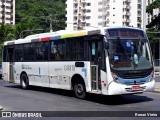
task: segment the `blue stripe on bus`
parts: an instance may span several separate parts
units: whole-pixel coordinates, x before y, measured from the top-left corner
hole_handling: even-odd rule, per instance
[[[55,37],[51,37],[50,40],[62,39],[61,38],[61,36],[53,36]]]

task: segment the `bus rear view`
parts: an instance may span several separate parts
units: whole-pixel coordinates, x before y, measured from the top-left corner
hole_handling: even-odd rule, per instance
[[[105,32],[106,41],[105,41],[108,45],[107,50],[106,48],[107,53],[106,62],[108,86],[107,85],[108,95],[122,94],[139,93],[146,91],[152,91],[154,88],[154,82],[155,84],[154,75],[153,62],[149,43],[148,39],[146,35],[142,30],[130,28],[109,28],[104,30]]]

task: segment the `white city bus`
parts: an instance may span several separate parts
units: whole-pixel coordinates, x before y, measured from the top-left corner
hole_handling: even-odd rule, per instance
[[[27,89],[29,85],[63,89],[68,90],[74,90],[76,97],[82,99],[86,97],[86,92],[91,93],[107,95],[115,95],[128,94],[141,93],[145,91],[152,91],[154,88],[155,79],[154,78],[153,62],[149,43],[148,39],[146,35],[142,30],[128,27],[110,27],[98,29],[77,31],[70,32],[68,31],[59,31],[51,33],[44,33],[35,35],[31,35],[23,39],[13,41],[9,41],[4,43],[3,54],[3,60],[2,64],[3,70],[3,79],[13,83],[20,83],[23,89]]]

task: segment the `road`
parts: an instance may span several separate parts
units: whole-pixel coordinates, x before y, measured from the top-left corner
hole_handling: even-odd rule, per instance
[[[156,82],[160,82],[160,76],[156,77],[158,76],[155,77],[156,81]]]
[[[124,95],[119,97],[117,96],[112,97],[108,96],[97,95],[89,94],[87,99],[85,100],[76,99],[71,91],[53,89],[38,87],[32,87],[28,90],[25,90],[21,89],[20,85],[12,84],[13,83],[8,83],[2,80],[0,80],[0,105],[4,106],[3,111],[160,111],[160,93],[149,92],[147,93],[132,95]],[[98,119],[108,120],[109,119],[119,120],[120,119],[122,118],[99,118]],[[91,119],[92,118],[87,117],[88,120],[97,120],[95,117]],[[157,119],[158,120],[158,118],[144,118],[148,120],[153,119]],[[136,119],[138,118],[134,117],[130,119],[138,120]],[[62,118],[55,118],[58,119],[65,119],[64,117]],[[70,118],[70,120],[74,120],[75,118],[74,118]],[[127,120],[126,116],[125,118],[121,119]],[[80,119],[80,120],[84,118],[77,118],[75,119]],[[37,119],[40,120],[42,119]]]

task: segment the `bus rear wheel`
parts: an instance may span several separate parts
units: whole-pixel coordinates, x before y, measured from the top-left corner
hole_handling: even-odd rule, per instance
[[[20,80],[21,85],[22,89],[28,89],[29,85],[28,76],[26,74],[22,74]]]
[[[80,80],[76,81],[76,83],[74,85],[74,92],[76,97],[80,99],[84,99],[86,96],[86,91],[84,82]]]

